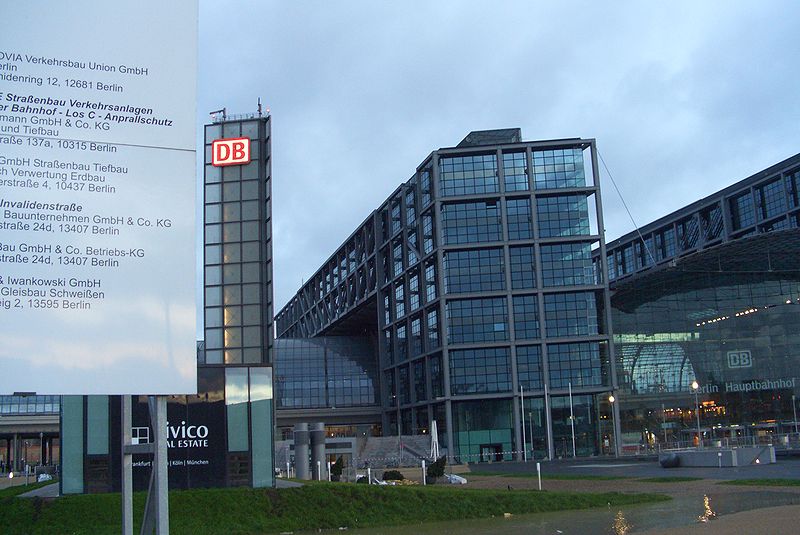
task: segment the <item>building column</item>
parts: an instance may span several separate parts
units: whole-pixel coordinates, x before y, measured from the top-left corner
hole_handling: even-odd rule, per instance
[[[309,436],[308,423],[297,423],[294,427],[295,464],[295,478],[305,480],[310,479],[309,470]]]
[[[311,460],[311,471],[315,480],[327,480],[327,467],[325,455],[325,426],[323,422],[310,423]]]
[[[45,453],[44,436],[42,432],[39,433],[40,447],[40,457],[39,464],[42,465],[42,466],[46,464],[45,461],[46,460]]]
[[[17,433],[14,433],[13,437],[12,448],[11,454],[9,458],[9,471],[19,471],[19,437]]]

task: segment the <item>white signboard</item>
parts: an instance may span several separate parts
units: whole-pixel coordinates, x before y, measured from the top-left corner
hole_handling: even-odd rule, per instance
[[[31,391],[40,394],[180,394],[196,392],[195,305],[195,125],[197,26],[197,0],[51,1],[29,0],[5,3],[0,24],[0,394]]]

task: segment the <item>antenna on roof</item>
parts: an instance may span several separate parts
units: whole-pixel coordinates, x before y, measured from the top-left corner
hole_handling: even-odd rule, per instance
[[[227,116],[226,113],[226,108],[222,108],[222,109],[209,112],[211,117],[213,121],[217,121],[217,115],[220,114],[222,115],[222,121],[225,121]]]
[[[261,117],[262,115],[262,108],[261,99],[259,96],[257,101],[258,103],[258,116]]]

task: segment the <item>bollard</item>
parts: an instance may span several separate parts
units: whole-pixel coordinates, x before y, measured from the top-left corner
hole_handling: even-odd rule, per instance
[[[330,483],[331,480],[331,462],[329,461],[327,461],[327,478]]]
[[[541,467],[539,462],[537,462],[536,465],[537,470],[538,486],[540,492],[542,490],[541,477]]]
[[[317,461],[317,471],[318,481],[320,481],[322,480],[321,475],[321,462],[319,461]]]
[[[367,469],[367,473],[368,483],[370,485],[372,484],[371,477],[371,468],[368,467]]]
[[[426,462],[423,458],[422,463],[422,481],[423,485],[426,485]]]
[[[287,479],[291,477],[290,474],[290,464],[287,460],[286,465],[286,475]]]

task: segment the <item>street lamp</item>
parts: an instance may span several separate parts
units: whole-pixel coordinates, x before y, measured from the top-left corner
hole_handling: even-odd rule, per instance
[[[608,397],[608,401],[610,404],[611,416],[612,432],[614,440],[614,447],[615,457],[619,457],[618,440],[616,430],[614,414],[614,404],[616,399],[612,392]]]
[[[699,409],[698,394],[699,386],[698,382],[695,380],[690,384],[694,392],[696,412],[697,432],[698,444],[701,449],[703,446],[702,438],[700,428],[700,420]]]
[[[792,403],[792,405],[794,421],[795,434],[798,434],[798,425],[796,407],[796,397],[793,393],[791,397]]]

